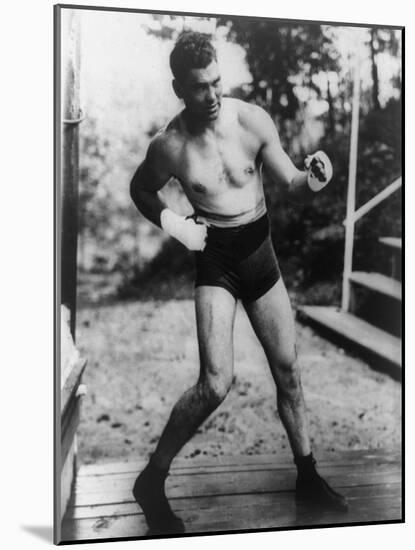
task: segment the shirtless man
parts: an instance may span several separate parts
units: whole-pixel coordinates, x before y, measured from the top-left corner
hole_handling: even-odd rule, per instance
[[[291,195],[301,201],[311,197],[327,184],[332,174],[330,160],[321,151],[306,158],[306,171],[298,170],[281,147],[279,136],[271,118],[262,108],[239,100],[223,97],[215,50],[207,35],[187,31],[180,36],[170,56],[174,92],[184,103],[184,109],[152,140],[145,159],[138,168],[131,182],[131,197],[143,215],[195,252],[196,264],[195,296],[197,329],[200,359],[200,375],[196,384],[185,392],[174,407],[149,463],[136,480],[133,490],[134,497],[143,510],[150,529],[160,532],[184,532],[184,523],[172,511],[164,491],[164,483],[173,459],[202,423],[222,402],[230,389],[233,373],[233,330],[237,298],[241,299],[256,334],[264,349],[276,386],[278,411],[287,433],[297,469],[296,498],[313,507],[343,511],[348,508],[344,497],[333,491],[317,473],[309,439],[306,412],[296,355],[294,321],[287,292],[280,274],[270,235],[261,173],[264,168],[274,184],[284,186]],[[171,177],[178,179],[195,212],[193,216],[185,218],[170,211],[157,194]]]

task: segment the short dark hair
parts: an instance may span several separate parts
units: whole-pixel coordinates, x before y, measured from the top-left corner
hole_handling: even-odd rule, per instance
[[[183,82],[189,70],[195,68],[205,68],[213,61],[217,60],[216,50],[212,44],[210,35],[203,33],[192,31],[185,31],[180,34],[170,55],[170,67],[175,78],[179,81]]]

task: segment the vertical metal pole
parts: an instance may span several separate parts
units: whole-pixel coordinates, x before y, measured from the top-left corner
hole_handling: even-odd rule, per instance
[[[346,219],[345,222],[346,229],[345,240],[344,265],[342,296],[342,311],[348,311],[350,303],[350,277],[352,270],[354,231],[354,221],[356,181],[358,144],[359,114],[360,92],[360,52],[356,49],[354,72],[352,113],[351,132],[350,145],[349,166]]]
[[[61,303],[67,306],[70,312],[70,327],[73,338],[75,339],[76,305],[77,259],[78,213],[79,154],[78,147],[79,133],[78,124],[64,122],[62,130],[62,175],[61,179],[62,223],[61,246]],[[64,64],[64,72],[63,105],[62,114],[65,122],[80,119],[80,23],[79,16],[74,9],[68,17],[67,26],[64,30],[64,35],[66,50],[66,59],[62,60]]]

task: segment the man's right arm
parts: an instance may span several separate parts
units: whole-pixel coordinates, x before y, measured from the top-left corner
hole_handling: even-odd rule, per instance
[[[138,168],[132,179],[130,186],[130,195],[137,208],[145,217],[182,243],[190,250],[199,251],[203,250],[206,244],[207,229],[205,225],[197,223],[192,219],[178,215],[168,208],[159,197],[158,193],[170,178],[171,174],[168,170],[168,160],[157,142],[153,141],[142,164]]]
[[[139,211],[148,219],[157,226],[161,227],[160,214],[167,207],[160,198],[158,193],[170,178],[170,174],[165,169],[161,168],[164,159],[159,158],[157,141],[153,141],[150,145],[146,157],[137,169],[130,183],[130,194],[133,201]]]

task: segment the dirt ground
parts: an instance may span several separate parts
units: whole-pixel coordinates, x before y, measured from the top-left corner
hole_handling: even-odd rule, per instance
[[[85,308],[78,311],[77,346],[88,359],[84,380],[88,387],[88,395],[84,398],[78,442],[81,463],[97,463],[135,459],[145,459],[154,448],[172,407],[183,391],[196,381],[198,374],[198,355],[193,301],[189,300],[161,302],[137,302]],[[375,372],[362,360],[345,353],[342,349],[323,339],[308,327],[297,324],[297,340],[304,392],[309,414],[311,436],[314,454],[350,449],[383,448],[396,451],[401,439],[401,384],[386,375]],[[276,410],[275,389],[264,354],[241,307],[235,321],[235,369],[233,385],[227,398],[180,453],[183,457],[247,454],[287,454],[289,450],[287,438]]]

